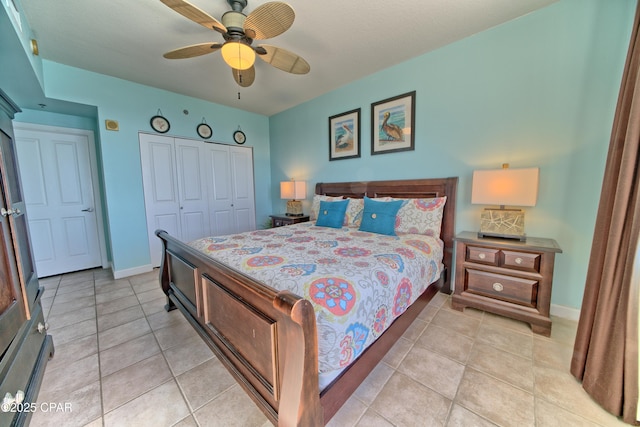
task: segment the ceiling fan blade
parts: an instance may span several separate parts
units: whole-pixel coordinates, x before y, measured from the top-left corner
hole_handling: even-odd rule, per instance
[[[189,19],[207,28],[216,30],[224,35],[227,31],[225,26],[217,20],[207,13],[185,0],[159,0],[163,3],[175,11]]]
[[[174,50],[168,52],[163,55],[164,58],[169,59],[182,59],[191,58],[215,52],[222,47],[221,43],[210,43],[202,43],[188,46],[184,47]]]
[[[232,69],[234,79],[239,86],[244,87],[248,87],[252,85],[255,79],[255,69],[253,66],[248,69],[244,70]]]
[[[258,7],[249,14],[246,19],[244,25],[245,34],[250,38],[260,40],[271,38],[281,34],[291,27],[295,18],[295,12],[288,4],[281,2],[274,1],[263,4]]]
[[[310,66],[306,60],[298,55],[285,49],[269,45],[261,45],[256,47],[256,51],[258,57],[269,64],[286,72],[297,74],[307,74],[310,70]],[[265,54],[261,54],[262,49],[267,52]]]

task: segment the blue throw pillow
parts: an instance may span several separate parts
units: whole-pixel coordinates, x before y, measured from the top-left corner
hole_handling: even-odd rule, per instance
[[[344,218],[348,203],[347,199],[340,201],[321,201],[318,213],[318,217],[316,222],[316,226],[320,226],[336,228],[342,228],[344,220]]]
[[[404,201],[402,200],[384,202],[376,201],[364,196],[364,206],[361,224],[359,228],[360,231],[366,231],[385,235],[396,236],[395,227],[396,215]]]

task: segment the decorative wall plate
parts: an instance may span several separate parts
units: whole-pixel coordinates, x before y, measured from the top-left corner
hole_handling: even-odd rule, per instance
[[[233,134],[233,138],[236,143],[239,144],[244,144],[246,141],[246,136],[243,131],[239,130],[236,130]]]
[[[150,120],[150,124],[153,130],[159,133],[164,133],[168,132],[170,128],[170,124],[168,120],[164,117],[160,115],[154,115]]]
[[[212,135],[212,131],[211,127],[207,124],[206,123],[202,123],[198,125],[196,129],[198,134],[201,138],[206,139],[210,138]]]

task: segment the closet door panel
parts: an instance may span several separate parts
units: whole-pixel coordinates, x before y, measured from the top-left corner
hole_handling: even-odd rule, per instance
[[[232,173],[233,203],[235,214],[235,224],[236,228],[235,232],[241,232],[255,230],[255,209],[254,184],[252,149],[236,147],[230,147],[231,173]]]
[[[160,266],[162,248],[161,241],[154,235],[155,229],[162,229],[179,238],[182,234],[180,220],[180,199],[179,201],[174,148],[174,138],[156,135],[141,134],[139,135],[146,215],[152,266]]]
[[[175,139],[175,146],[180,206],[180,217],[182,228],[181,240],[188,241],[211,235],[211,231],[208,219],[209,211],[207,189],[206,161],[201,151],[203,146],[202,142],[180,139]]]
[[[229,150],[228,146],[220,145],[206,145],[208,163],[207,164],[210,174],[208,180],[208,186],[210,198],[210,214],[212,233],[214,235],[223,235],[235,233],[236,228],[234,216],[233,195],[230,166]]]

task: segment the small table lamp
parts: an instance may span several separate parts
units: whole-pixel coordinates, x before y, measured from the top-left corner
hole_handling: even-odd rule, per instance
[[[302,202],[295,199],[302,199],[306,198],[306,183],[303,181],[296,181],[293,180],[289,181],[284,181],[280,183],[281,199],[289,199],[287,202],[287,207],[286,216],[303,216],[302,207]]]
[[[527,240],[524,231],[524,211],[517,209],[505,209],[505,205],[514,206],[535,206],[537,199],[539,168],[509,169],[507,164],[503,164],[503,168],[495,170],[478,170],[473,172],[472,195],[471,204],[480,204],[499,205],[501,208],[485,208],[481,215],[479,237],[497,237],[515,239],[522,241]]]

